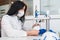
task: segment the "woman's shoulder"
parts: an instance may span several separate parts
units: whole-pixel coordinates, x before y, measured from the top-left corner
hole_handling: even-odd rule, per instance
[[[9,19],[9,15],[5,15],[1,18],[4,19]]]
[[[10,15],[5,15],[2,17],[8,17]]]
[[[1,23],[9,22],[10,20],[9,16],[8,15],[4,15],[1,20]]]

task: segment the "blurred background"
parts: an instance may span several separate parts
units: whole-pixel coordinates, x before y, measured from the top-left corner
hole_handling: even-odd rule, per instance
[[[40,3],[38,4],[40,9],[40,11],[39,11],[41,15],[47,15],[47,11],[49,11],[49,15],[48,13],[49,17],[51,17],[50,22],[50,29],[51,29],[59,33],[60,36],[60,0],[39,0]],[[9,8],[14,1],[19,1],[17,0],[0,0],[0,23],[1,21],[2,16],[6,14],[9,9]],[[29,16],[30,16],[30,17],[34,15],[34,9],[35,11],[34,7],[34,1],[35,1],[37,0],[20,0],[23,1],[27,4],[28,8],[26,14],[26,16]],[[41,23],[41,28],[46,28],[46,22],[41,22],[40,25]],[[1,34],[1,24],[0,26],[0,34]],[[27,23],[26,22],[27,25],[26,26],[30,24],[27,24],[29,22],[27,20]],[[31,23],[30,23],[31,25],[33,24]],[[35,2],[36,3],[38,2]],[[27,17],[27,18],[28,18],[29,17]],[[1,35],[0,35],[0,36],[1,36]]]

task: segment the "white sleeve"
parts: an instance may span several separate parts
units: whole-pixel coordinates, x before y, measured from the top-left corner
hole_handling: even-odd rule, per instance
[[[23,25],[23,29],[27,31],[32,30],[33,20],[27,20],[26,22],[26,19]]]
[[[4,29],[4,30],[8,36],[9,37],[16,37],[27,36],[27,33],[25,31],[21,30],[17,30],[11,27],[13,26],[10,24],[8,19],[4,18],[3,17],[1,23],[2,29]]]

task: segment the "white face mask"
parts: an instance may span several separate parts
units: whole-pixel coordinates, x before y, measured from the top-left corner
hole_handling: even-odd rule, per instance
[[[22,17],[24,15],[24,11],[18,11],[17,17],[18,15],[18,17]]]

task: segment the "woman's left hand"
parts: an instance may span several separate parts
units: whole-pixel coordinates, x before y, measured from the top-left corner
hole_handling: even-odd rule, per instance
[[[40,26],[40,24],[37,24],[37,23],[33,25],[33,28],[37,26]]]

